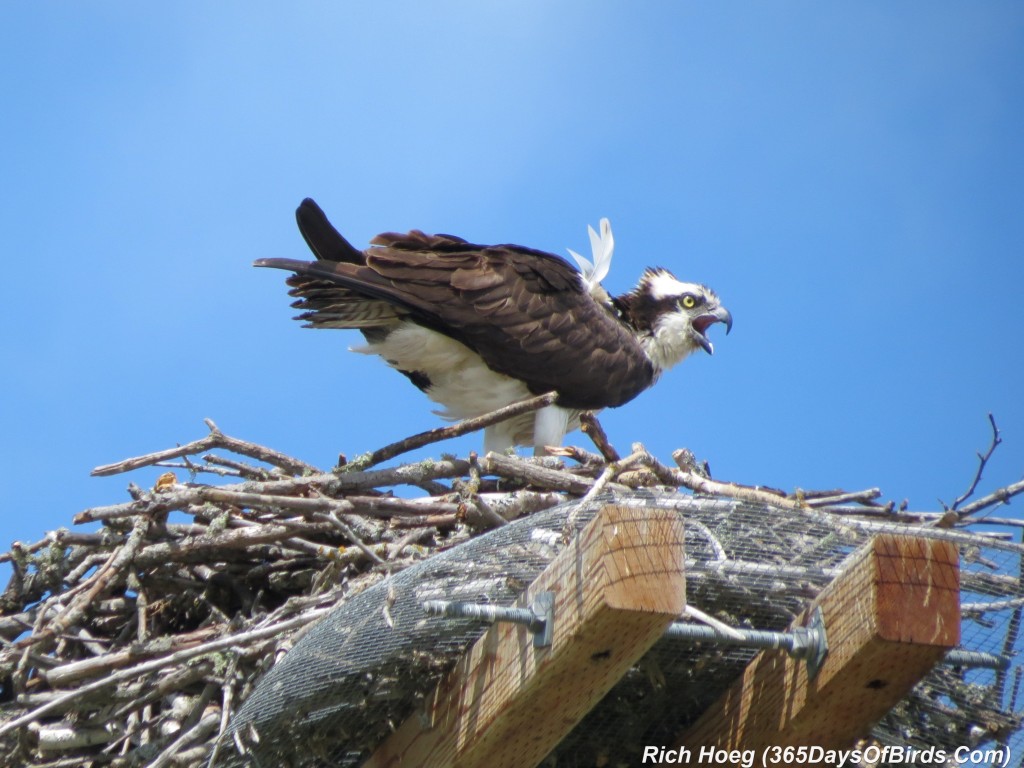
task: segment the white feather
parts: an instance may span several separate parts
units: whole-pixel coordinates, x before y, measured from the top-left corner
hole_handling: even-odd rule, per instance
[[[453,420],[474,417],[531,397],[531,393],[523,382],[491,370],[474,351],[446,336],[413,323],[399,323],[383,340],[352,348],[354,352],[379,355],[392,367],[405,371],[417,371],[427,376],[431,384],[426,393],[431,400],[445,406],[444,411],[436,411],[442,418]],[[502,452],[516,445],[560,445],[566,433],[579,428],[579,413],[556,406],[550,406],[535,413],[526,413],[499,423],[485,429],[484,442],[485,451]]]
[[[570,249],[568,251],[579,267],[587,290],[591,293],[604,291],[599,285],[609,273],[614,246],[614,240],[609,219],[602,218],[599,225],[600,229],[600,234],[588,225],[593,262]]]
[[[556,405],[550,405],[536,411],[533,429],[533,442],[537,453],[543,455],[543,447],[548,445],[555,446],[561,446],[565,436],[568,431],[574,415],[578,418],[578,414]]]

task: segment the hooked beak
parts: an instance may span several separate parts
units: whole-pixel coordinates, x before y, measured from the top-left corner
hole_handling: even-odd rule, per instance
[[[709,354],[714,354],[714,347],[710,340],[706,337],[705,333],[708,327],[717,322],[723,323],[726,327],[726,335],[731,331],[733,321],[731,313],[724,307],[720,306],[711,312],[701,315],[694,319],[692,325],[695,332],[696,342]]]

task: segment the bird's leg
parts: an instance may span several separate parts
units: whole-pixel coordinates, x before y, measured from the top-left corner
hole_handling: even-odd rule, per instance
[[[500,423],[484,428],[484,454],[491,452],[499,453],[503,453],[514,445],[503,423]]]
[[[540,409],[536,413],[534,423],[534,456],[546,456],[545,446],[561,446],[568,429],[571,411],[556,405],[551,405]]]

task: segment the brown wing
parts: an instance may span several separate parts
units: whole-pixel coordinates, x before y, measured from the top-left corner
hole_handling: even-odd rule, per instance
[[[428,235],[415,231],[406,235],[384,234],[374,239],[375,246],[363,252],[364,264],[323,260],[311,263],[280,259],[261,260],[257,265],[293,270],[293,293],[304,298],[297,306],[316,312],[326,303],[345,304],[338,294],[327,300],[331,287],[375,304],[384,303],[396,312],[463,343],[477,353],[494,370],[524,381],[532,393],[557,390],[561,406],[588,409],[623,405],[650,385],[654,372],[635,337],[610,311],[595,301],[582,286],[578,274],[567,262],[551,254],[511,245],[479,246],[448,235]],[[313,252],[328,252],[332,249],[320,243]]]

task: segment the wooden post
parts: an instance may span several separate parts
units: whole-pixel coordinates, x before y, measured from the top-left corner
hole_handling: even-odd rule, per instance
[[[535,648],[530,634],[524,627],[500,622],[489,629],[441,682],[426,704],[425,711],[412,716],[364,763],[364,768],[439,766],[517,768],[536,766],[656,641],[685,608],[683,525],[678,513],[671,510],[606,506],[532,584],[520,606],[528,606],[539,591],[555,592],[553,643],[549,648]]]
[[[764,651],[749,664],[741,678],[678,739],[696,759],[702,747],[729,750],[754,750],[759,760],[764,747],[800,746],[844,749],[852,746],[926,674],[947,651],[959,643],[960,626],[958,552],[951,542],[891,535],[876,536],[816,600],[824,615],[829,653],[816,678],[809,681],[806,664],[779,651]],[[794,626],[805,626],[811,608],[794,622]]]

